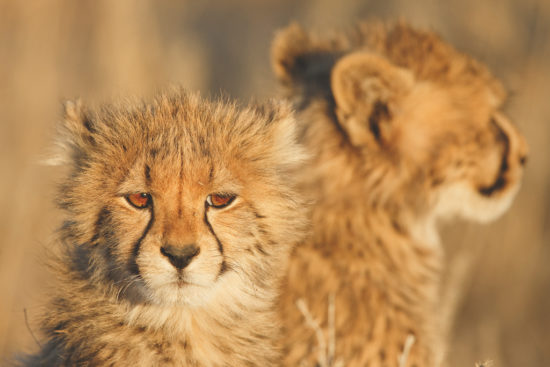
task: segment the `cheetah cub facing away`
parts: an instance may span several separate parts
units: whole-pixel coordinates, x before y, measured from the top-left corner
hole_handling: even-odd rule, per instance
[[[110,106],[90,111],[74,103],[67,104],[60,140],[70,171],[61,188],[59,202],[67,217],[60,231],[62,250],[53,266],[62,284],[54,296],[42,326],[47,339],[39,353],[29,358],[27,365],[168,366],[270,366],[281,360],[275,344],[280,330],[274,305],[292,246],[304,232],[305,217],[303,202],[296,192],[292,174],[301,164],[303,154],[294,138],[294,122],[289,108],[275,103],[239,110],[232,104],[210,102],[183,92],[168,92],[149,104]]]
[[[283,291],[282,307],[288,366],[334,365],[357,366],[439,366],[444,354],[444,345],[439,318],[441,314],[440,282],[443,263],[442,248],[439,244],[436,223],[439,219],[456,215],[482,222],[498,217],[508,208],[519,187],[527,144],[500,109],[506,96],[501,85],[484,66],[452,48],[432,33],[418,31],[404,24],[392,26],[362,24],[348,34],[325,38],[305,32],[295,24],[278,34],[273,47],[274,69],[297,107],[302,139],[314,160],[303,172],[304,192],[310,193],[315,201],[312,217],[312,236],[292,254],[288,278]],[[304,299],[312,318],[318,321],[325,334],[325,351],[319,349],[314,328],[304,322],[306,311],[297,309],[296,300]],[[326,309],[334,296],[334,319]]]

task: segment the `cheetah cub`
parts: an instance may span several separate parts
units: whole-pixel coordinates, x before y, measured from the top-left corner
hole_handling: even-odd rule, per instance
[[[52,265],[62,284],[53,297],[42,326],[46,339],[40,352],[25,361],[28,366],[269,366],[280,362],[280,352],[275,346],[280,330],[275,304],[292,245],[305,233],[304,202],[296,192],[292,173],[301,165],[304,155],[294,138],[294,122],[289,108],[277,103],[241,109],[230,103],[208,101],[179,90],[162,94],[151,103],[129,103],[89,110],[76,103],[67,104],[59,142],[70,170],[61,187],[59,205],[65,211],[66,219],[60,231],[61,253]]]
[[[312,235],[293,253],[282,300],[286,366],[312,366],[316,362],[322,366],[438,366],[444,358],[444,344],[439,317],[442,312],[440,298],[443,257],[436,226],[438,220],[456,215],[482,222],[496,218],[508,208],[519,187],[527,144],[500,109],[506,96],[503,88],[484,66],[454,49],[432,33],[416,30],[404,24],[391,25],[360,24],[349,33],[324,38],[293,25],[277,34],[272,51],[275,71],[297,108],[302,140],[314,158],[312,164],[302,171],[303,190],[315,201],[312,217]],[[316,333],[313,320],[317,320],[322,333]]]

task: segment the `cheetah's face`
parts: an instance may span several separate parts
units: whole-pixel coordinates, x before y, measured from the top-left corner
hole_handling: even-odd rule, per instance
[[[439,217],[458,214],[468,218],[481,221],[493,219],[503,213],[510,204],[519,187],[527,147],[523,138],[499,109],[502,102],[489,86],[481,84],[443,84],[427,81],[417,81],[411,71],[396,66],[380,56],[364,52],[356,52],[345,56],[336,62],[331,74],[331,86],[335,101],[338,120],[352,145],[371,162],[393,173],[387,177],[401,181],[398,187],[409,197],[416,197],[424,201],[425,209]]]
[[[152,302],[191,304],[199,304],[209,299],[217,282],[236,272],[241,276],[247,277],[245,269],[253,269],[268,239],[262,229],[260,218],[264,216],[257,207],[264,208],[264,198],[248,188],[252,183],[232,173],[226,164],[220,163],[214,166],[209,160],[188,161],[177,159],[169,163],[153,160],[137,163],[126,181],[120,187],[119,194],[114,197],[111,220],[118,233],[116,253],[117,262],[126,266],[129,275],[138,278],[142,289]],[[174,156],[172,151],[166,156]]]
[[[213,300],[242,294],[253,294],[256,288],[269,287],[284,273],[286,258],[292,244],[301,239],[304,216],[301,198],[294,192],[294,184],[288,172],[302,161],[302,153],[294,142],[292,121],[288,109],[273,105],[261,110],[248,110],[238,113],[233,106],[210,106],[209,102],[185,95],[163,97],[152,105],[128,111],[107,110],[104,114],[85,112],[72,107],[65,122],[66,141],[71,157],[73,169],[62,190],[61,204],[71,212],[67,227],[68,235],[79,250],[84,272],[108,286],[117,296],[136,302],[198,306]]]
[[[426,214],[427,218],[458,215],[477,220],[487,220],[497,217],[508,207],[518,189],[526,156],[527,146],[523,138],[500,110],[505,96],[501,85],[482,64],[455,50],[432,32],[420,31],[401,23],[389,27],[379,24],[363,24],[348,34],[341,33],[324,38],[307,32],[297,25],[288,26],[275,39],[272,50],[274,69],[280,81],[287,87],[305,118],[305,141],[326,157],[338,155],[352,168],[343,177],[344,182],[363,181],[364,185],[355,187],[350,194],[364,196],[374,205],[392,200],[399,207],[412,209],[415,217]]]

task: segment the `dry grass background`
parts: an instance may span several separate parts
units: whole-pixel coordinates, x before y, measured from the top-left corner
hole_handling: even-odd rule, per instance
[[[402,17],[417,25],[434,29],[459,48],[481,59],[510,87],[512,94],[507,110],[530,142],[531,154],[523,187],[511,211],[496,223],[486,226],[461,223],[446,226],[443,238],[449,248],[450,260],[456,252],[466,252],[474,258],[459,306],[450,353],[453,366],[472,366],[476,360],[493,359],[496,366],[550,366],[550,4],[549,0],[419,0],[415,1],[321,0],[244,0],[171,2],[138,0],[32,1],[0,0],[0,361],[16,351],[36,347],[25,324],[24,309],[28,313],[32,329],[48,277],[39,263],[40,248],[50,245],[60,215],[51,203],[57,171],[37,164],[47,151],[55,123],[60,117],[60,100],[79,96],[94,103],[118,95],[133,94],[146,95],[170,83],[211,94],[222,92],[242,100],[273,96],[276,90],[269,63],[269,45],[275,30],[294,20],[319,29],[348,26],[358,19]]]

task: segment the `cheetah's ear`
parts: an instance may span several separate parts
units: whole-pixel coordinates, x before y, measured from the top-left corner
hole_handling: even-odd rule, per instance
[[[53,156],[45,161],[46,164],[55,166],[67,164],[74,161],[83,155],[87,148],[94,143],[93,134],[94,128],[90,118],[82,104],[81,99],[73,101],[66,101],[63,105],[63,118],[58,127],[56,143],[56,148]]]
[[[357,146],[364,146],[374,139],[380,144],[391,129],[392,116],[397,112],[402,99],[409,93],[413,86],[414,80],[412,73],[391,63],[386,59],[378,55],[366,52],[354,52],[340,59],[333,68],[331,75],[331,88],[336,104],[336,112],[340,123],[348,135],[351,142]]]
[[[272,42],[271,53],[272,66],[279,81],[285,85],[291,87],[308,83],[314,82],[327,76],[337,57],[336,53],[327,45],[320,44],[315,40],[300,26],[296,23],[294,23],[279,31]]]

